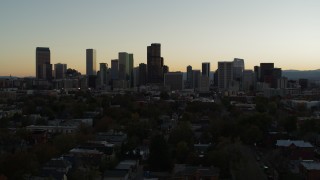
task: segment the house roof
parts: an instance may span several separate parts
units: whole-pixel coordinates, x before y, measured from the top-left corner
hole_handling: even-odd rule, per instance
[[[51,159],[51,160],[47,162],[44,166],[44,168],[48,167],[61,168],[67,168],[72,165],[71,164],[69,161],[62,159]]]
[[[191,166],[187,166],[183,169],[181,169],[174,175],[177,176],[185,176],[196,175],[194,174],[198,173],[203,177],[219,176],[219,170],[218,168],[210,167],[201,167]]]
[[[283,147],[288,147],[292,145],[292,144],[298,147],[302,147],[306,148],[310,147],[314,147],[313,145],[308,142],[307,142],[300,140],[277,140],[276,146]]]
[[[137,162],[134,160],[125,160],[123,161],[122,161],[117,165],[115,169],[124,170],[128,170],[132,168],[132,167],[137,165]]]
[[[108,170],[104,172],[104,177],[114,177],[112,178],[119,177],[125,177],[128,173],[128,171],[126,170]]]
[[[301,164],[305,169],[310,170],[320,170],[320,162],[310,161],[306,162],[301,162]]]

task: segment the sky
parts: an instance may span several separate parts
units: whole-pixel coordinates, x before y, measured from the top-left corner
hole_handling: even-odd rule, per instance
[[[153,43],[161,43],[161,49],[165,64],[169,66],[170,71],[186,71],[186,66],[191,65],[195,69],[201,69],[201,62],[211,62],[211,70],[216,70],[218,61],[230,61],[236,58],[243,58],[245,62],[245,69],[251,69],[262,62],[274,62],[276,67],[287,69],[307,70],[320,69],[320,0],[198,0],[93,0],[56,0],[52,1],[46,0],[1,0],[0,8],[0,76],[35,76],[35,47],[49,47],[51,51],[51,63],[66,63],[69,68],[77,69],[85,75],[85,50],[89,48],[97,49],[97,69],[99,63],[104,62],[110,64],[111,59],[117,59],[119,52],[134,53],[134,65],[147,62],[147,46]]]

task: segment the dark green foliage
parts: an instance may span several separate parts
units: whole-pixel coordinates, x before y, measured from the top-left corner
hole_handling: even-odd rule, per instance
[[[36,173],[39,167],[39,163],[36,158],[35,154],[28,152],[19,152],[12,154],[8,154],[5,158],[1,159],[0,160],[0,174],[4,174],[5,175],[10,179],[23,179],[24,174],[27,174]]]
[[[166,141],[162,135],[154,135],[156,136],[152,137],[150,144],[150,150],[149,163],[151,170],[156,171],[170,171],[172,167],[172,163],[169,151],[169,147]]]
[[[283,127],[287,132],[293,132],[297,130],[297,118],[294,116],[290,116],[288,117],[287,117],[283,119],[280,120],[279,125]]]
[[[190,145],[191,144],[193,144],[193,133],[191,129],[190,124],[187,122],[182,122],[175,128],[174,128],[170,134],[169,141],[169,143],[175,145],[182,141],[183,141]]]
[[[171,97],[169,95],[166,91],[162,91],[160,94],[160,98],[163,100],[167,100]]]

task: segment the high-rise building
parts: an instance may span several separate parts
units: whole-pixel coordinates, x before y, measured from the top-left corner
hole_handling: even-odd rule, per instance
[[[112,80],[117,79],[118,79],[119,75],[119,63],[118,59],[113,59],[115,60],[111,60],[111,78]]]
[[[243,73],[245,67],[244,65],[244,61],[243,59],[235,58],[234,57],[233,66],[233,79],[237,81],[241,82],[242,77],[242,73]]]
[[[125,52],[119,52],[118,56],[119,62],[119,80],[128,80],[129,78],[128,74],[127,73],[127,69],[129,72],[129,54]]]
[[[52,68],[52,64],[43,64],[42,66],[43,74],[43,76],[42,74],[43,79],[48,80],[52,80],[52,71],[53,73]]]
[[[286,89],[288,86],[288,79],[285,77],[280,77],[282,78],[278,78],[277,81],[277,88],[280,89]]]
[[[133,67],[134,61],[133,54],[128,54],[128,59],[129,57],[128,61],[128,65],[126,69],[127,69],[126,72],[128,76],[128,80],[130,81],[130,87],[133,87],[134,79],[133,71]]]
[[[163,65],[162,67],[163,71],[164,74],[169,72],[169,67],[167,65]]]
[[[198,89],[200,86],[200,80],[201,74],[200,70],[193,70],[193,88]]]
[[[147,81],[147,65],[143,63],[140,63],[139,66],[139,85],[146,85]]]
[[[122,80],[127,81],[128,85],[128,87],[132,87],[133,85],[133,65],[134,63],[133,54],[129,54],[126,52],[119,52],[118,56],[119,62],[119,80]]]
[[[233,62],[218,62],[218,88],[221,89],[228,90],[231,85],[233,78]]]
[[[37,47],[36,50],[36,78],[39,79],[46,79],[48,80],[52,78],[52,65],[50,65],[50,49],[46,47]],[[50,70],[50,66],[51,68],[51,73]]]
[[[139,73],[139,67],[134,67],[133,70],[133,86],[131,87],[138,87],[140,83],[139,80],[140,80],[139,75],[140,71]]]
[[[265,82],[271,84],[272,69],[274,68],[274,63],[260,63],[260,82]]]
[[[307,79],[299,79],[299,84],[301,88],[301,90],[304,90],[308,88],[309,84],[309,80]]]
[[[86,75],[88,76],[92,75],[96,75],[96,50],[94,49],[86,49]]]
[[[280,88],[276,85],[278,85],[278,79],[281,79],[282,75],[282,71],[281,68],[274,68],[272,69],[271,80],[271,88]]]
[[[108,84],[108,80],[107,82],[108,76],[108,64],[106,63],[100,63],[100,69],[99,76],[98,78],[100,82],[99,83],[100,86],[107,86]]]
[[[161,56],[161,44],[155,43],[154,43],[147,47],[147,63],[148,83],[155,84],[161,84],[163,81],[163,63],[164,65],[163,59]]]
[[[188,65],[190,66],[187,66],[187,77],[186,84],[186,88],[193,88],[193,73],[192,66]]]
[[[58,63],[59,64],[54,64],[55,75],[55,79],[64,79],[66,77],[67,65],[68,64],[64,64]]]
[[[260,81],[260,66],[254,66],[255,79],[255,83],[256,82]]]
[[[183,88],[183,73],[181,72],[169,72],[165,74],[164,75],[164,86],[169,87],[171,91],[176,90],[182,90]]]
[[[251,70],[245,70],[243,71],[242,86],[242,90],[247,91],[252,91],[254,86],[254,77],[255,79],[254,72]]]
[[[203,62],[202,65],[202,76],[205,76],[210,78],[210,63],[208,62]]]
[[[216,69],[214,75],[214,83],[213,83],[215,87],[218,87],[218,69]]]
[[[200,78],[198,90],[201,92],[208,92],[209,90],[210,84],[209,77],[207,76],[203,76],[203,74]]]

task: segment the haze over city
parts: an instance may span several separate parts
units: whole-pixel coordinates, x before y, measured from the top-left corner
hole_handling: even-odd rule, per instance
[[[12,75],[17,76],[35,76],[35,47],[51,47],[51,63],[65,63],[71,68],[76,69],[85,75],[86,48],[94,48],[97,52],[97,64],[103,62],[110,64],[111,59],[117,58],[119,52],[130,52],[134,54],[134,66],[147,61],[147,46],[155,42],[162,44],[162,55],[166,64],[170,67],[170,71],[186,71],[186,66],[191,65],[195,69],[201,69],[201,62],[211,62],[211,70],[216,70],[218,61],[230,61],[237,57],[245,59],[245,69],[252,69],[261,62],[272,62],[283,69],[311,70],[320,68],[320,20],[319,1],[291,1],[287,0],[281,1],[218,1],[206,0],[201,2],[188,0],[166,1],[150,1],[146,0],[128,1],[40,1],[33,0],[29,1],[7,1],[1,3],[0,12],[1,31],[0,58],[0,76]]]

